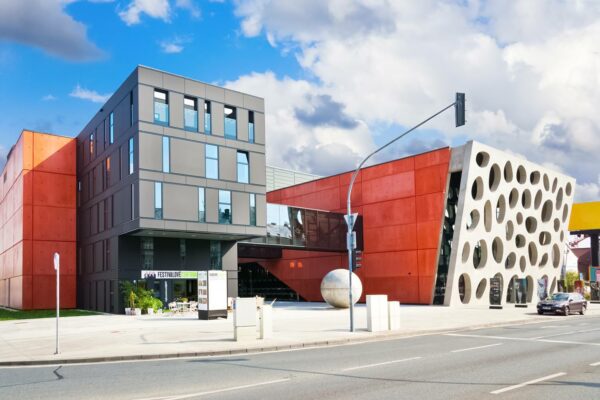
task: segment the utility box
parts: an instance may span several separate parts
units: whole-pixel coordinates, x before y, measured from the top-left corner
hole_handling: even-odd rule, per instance
[[[400,329],[400,305],[399,301],[388,301],[388,330],[396,330]]]
[[[373,332],[385,331],[388,330],[389,319],[388,318],[388,306],[387,295],[366,295],[367,307],[367,325],[368,331]]]
[[[262,305],[260,308],[260,339],[267,339],[273,337],[273,309],[271,305]]]
[[[238,298],[235,299],[234,310],[234,340],[238,341],[255,340],[256,338],[256,297],[248,298]]]

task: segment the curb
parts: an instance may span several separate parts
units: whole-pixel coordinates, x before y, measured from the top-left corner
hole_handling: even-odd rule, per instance
[[[450,329],[430,330],[417,331],[400,333],[400,332],[389,331],[361,337],[324,340],[322,341],[296,343],[284,345],[261,346],[237,349],[182,353],[169,353],[115,356],[45,360],[0,361],[0,367],[37,366],[70,365],[94,363],[161,360],[170,359],[227,356],[234,355],[296,350],[302,349],[357,344],[379,341],[391,340],[418,336],[435,335],[487,328],[509,326],[521,324],[533,324],[548,321],[542,317],[495,323],[488,323]]]

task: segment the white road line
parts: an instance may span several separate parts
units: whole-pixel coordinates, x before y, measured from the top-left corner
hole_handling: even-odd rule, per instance
[[[414,360],[420,359],[423,357],[412,357],[414,358],[409,358],[405,359],[395,360],[379,363],[365,365],[354,367],[343,369],[342,370],[343,372],[373,367],[391,364],[409,361]]]
[[[600,328],[595,328],[593,329],[577,330],[559,333],[531,338],[532,339],[541,339],[559,336],[570,335],[578,334],[579,333],[586,333],[598,331],[600,330]]]
[[[137,399],[140,400],[153,400],[157,399],[172,400],[178,400],[209,395],[214,394],[221,393],[238,390],[245,389],[274,384],[286,382],[292,380],[289,378],[282,379],[262,382],[252,384],[244,385],[209,391],[192,393],[187,394],[183,395],[179,395],[163,397],[155,398],[149,398]]]
[[[597,367],[595,366],[600,366],[600,362],[598,362],[590,364],[590,366]]]
[[[467,337],[489,339],[501,340],[524,341],[536,342],[547,343],[555,343],[564,344],[579,345],[600,346],[600,342],[579,342],[575,341],[553,340],[548,339],[528,338],[509,337],[499,336],[476,335],[470,334],[445,334],[445,336],[463,337]]]
[[[492,344],[481,346],[468,348],[453,350],[452,349],[451,353],[457,353],[467,351],[476,350],[491,347],[502,345],[502,343],[494,343],[496,344]]]
[[[566,373],[562,372],[550,375],[544,377],[529,381],[519,384],[507,387],[494,391],[490,392],[490,394],[499,394],[516,389],[544,381],[553,379],[562,376],[566,375]]]

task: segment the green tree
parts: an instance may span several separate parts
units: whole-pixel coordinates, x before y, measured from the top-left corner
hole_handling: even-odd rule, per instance
[[[579,279],[579,275],[577,272],[573,271],[568,271],[566,274],[565,281],[566,287],[568,292],[573,292],[574,290],[574,282]]]

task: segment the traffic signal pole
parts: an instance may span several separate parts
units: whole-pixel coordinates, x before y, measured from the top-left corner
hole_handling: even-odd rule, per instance
[[[455,118],[456,128],[465,124],[465,93],[456,93],[456,100],[451,104],[411,128],[372,152],[364,159],[361,162],[353,173],[350,182],[347,195],[347,214],[345,218],[348,227],[347,234],[348,265],[349,273],[349,299],[350,321],[350,332],[354,332],[354,307],[352,291],[353,258],[352,253],[356,245],[356,239],[353,233],[353,227],[358,214],[352,214],[351,203],[351,195],[354,183],[360,170],[367,161],[374,155],[402,138],[452,107],[455,107]]]

